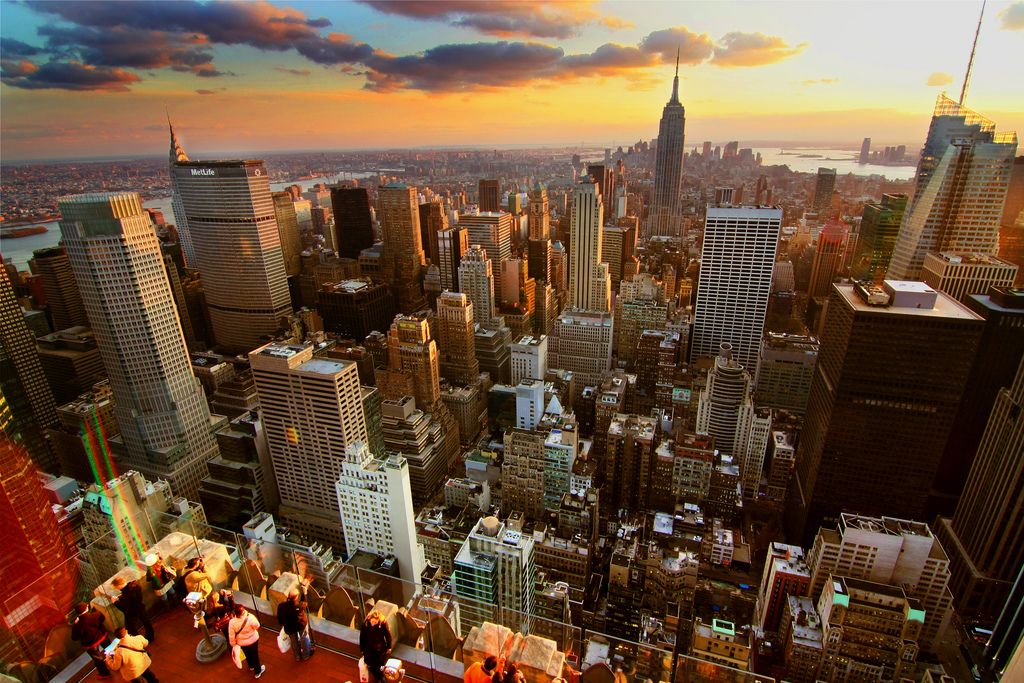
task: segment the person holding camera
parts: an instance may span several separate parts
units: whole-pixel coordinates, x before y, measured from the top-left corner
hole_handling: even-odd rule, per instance
[[[118,671],[127,683],[159,683],[157,678],[150,669],[152,661],[146,648],[150,642],[142,635],[130,635],[124,626],[117,628],[115,634],[119,640],[112,652],[106,655],[105,662],[109,669]]]

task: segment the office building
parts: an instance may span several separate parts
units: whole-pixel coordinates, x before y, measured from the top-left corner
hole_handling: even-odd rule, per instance
[[[834,522],[843,509],[869,514],[892,514],[907,519],[925,519],[930,493],[983,329],[983,320],[961,304],[921,283],[886,281],[883,286],[834,284],[826,315],[820,351],[797,455],[797,471],[790,509],[790,538],[809,537],[820,524]]]
[[[609,207],[609,215],[612,213],[614,204],[614,194],[613,190],[615,173],[611,167],[605,164],[587,164],[587,173],[601,195],[603,204]]]
[[[35,341],[40,363],[58,405],[63,404],[73,400],[105,377],[102,359],[95,340],[95,335],[87,327],[72,327],[40,337]]]
[[[0,436],[0,461],[0,530],[4,539],[4,551],[0,556],[0,600],[5,606],[4,632],[9,631],[24,650],[19,652],[17,646],[8,648],[8,638],[4,638],[3,655],[6,662],[30,659],[42,652],[46,638],[52,627],[66,625],[66,617],[77,596],[75,590],[78,580],[78,563],[72,560],[75,554],[74,544],[66,530],[62,529],[38,478],[37,466],[22,447],[17,425],[3,395],[0,391]]]
[[[481,212],[491,212],[496,213],[501,211],[501,198],[500,183],[498,179],[481,179],[478,184],[479,204],[479,208]]]
[[[867,164],[869,160],[870,156],[871,138],[867,137],[863,140],[862,144],[859,157],[859,164]]]
[[[1018,417],[1024,405],[1024,362],[1021,362],[1012,385],[1001,389],[996,398],[960,500],[952,519],[939,518],[936,533],[950,557],[951,589],[955,597],[958,613],[965,621],[976,620],[987,625],[994,624],[1009,596],[1017,575],[1024,563],[1024,446],[1024,425]]]
[[[742,366],[756,371],[783,211],[778,208],[727,207],[707,207],[703,248],[691,341],[690,363],[698,358],[715,356],[724,341],[732,344],[734,357]]]
[[[454,593],[467,601],[462,604],[461,620],[464,625],[478,625],[484,621],[506,624],[524,623],[534,612],[534,598],[536,579],[533,535],[512,528],[510,524],[491,516],[481,518],[469,533],[454,559],[452,581]],[[499,611],[496,619],[495,608]]]
[[[808,597],[790,595],[785,598],[783,615],[778,631],[783,650],[783,657],[786,673],[786,680],[795,683],[816,683],[820,669],[823,649],[821,622],[812,599]]]
[[[391,290],[386,284],[365,277],[331,282],[324,282],[316,293],[316,310],[323,316],[324,330],[355,340],[360,340],[373,331],[385,331],[390,324],[396,312]]]
[[[330,191],[331,203],[333,208],[334,226],[334,245],[338,255],[344,258],[358,259],[361,251],[374,245],[374,232],[369,195],[366,188],[331,187]]]
[[[724,454],[731,455],[740,466],[744,498],[753,500],[757,498],[771,425],[771,410],[756,408],[752,398],[750,374],[732,356],[732,350],[729,344],[723,343],[712,370],[708,374],[706,389],[701,391],[697,415],[697,432],[714,438],[716,447]]]
[[[334,483],[341,475],[348,444],[367,441],[367,431],[356,363],[313,358],[313,346],[273,343],[249,353],[249,359],[260,400],[260,413],[267,436],[281,499],[279,514],[289,527],[305,536],[338,548],[345,547]]]
[[[603,374],[611,368],[613,333],[613,316],[608,313],[567,308],[556,320],[555,328],[549,340],[549,367],[573,372],[576,384],[576,396],[581,395],[585,386],[597,386]]]
[[[751,666],[751,655],[754,645],[753,634],[748,626],[740,626],[727,620],[715,618],[709,623],[704,623],[701,618],[696,617],[693,628],[693,640],[690,653],[695,658],[742,671],[748,671]]]
[[[532,333],[534,329],[534,316],[536,308],[536,280],[528,275],[527,263],[524,259],[514,258],[501,262],[500,311],[514,338],[524,334]]]
[[[630,262],[633,257],[637,234],[635,226],[617,226],[603,226],[602,260],[608,264],[610,277],[613,289],[618,290],[620,281],[624,279],[623,272],[624,265]]]
[[[789,596],[802,596],[806,594],[810,581],[810,572],[805,560],[805,553],[801,547],[777,542],[771,542],[765,562],[757,598],[757,622],[761,631],[776,632],[779,628]]]
[[[148,480],[166,479],[177,494],[198,501],[199,482],[207,473],[206,462],[217,454],[208,407],[199,381],[194,377],[155,233],[136,193],[110,194],[99,193],[60,198],[61,234],[85,303],[90,323],[116,400],[115,412],[121,435],[114,446],[124,464],[142,473]],[[195,222],[197,251],[202,259],[205,237],[200,232],[204,224]]]
[[[61,330],[78,326],[87,326],[88,322],[84,307],[67,254],[62,246],[34,250],[29,266],[32,273],[39,277],[46,297],[46,307],[54,330]]]
[[[817,603],[822,625],[822,655],[818,679],[833,681],[861,679],[895,681],[915,677],[922,622],[925,615],[917,601],[909,598],[902,588],[834,574],[825,584]]]
[[[856,277],[878,282],[883,278],[891,259],[908,201],[907,194],[883,194],[880,203],[869,203],[864,206],[856,248],[856,256],[851,270]]]
[[[1024,355],[1024,290],[1005,288],[994,288],[984,295],[969,295],[965,305],[985,320],[980,342],[973,361],[933,488],[934,504],[931,511],[947,516],[952,514],[966,481],[997,397],[1004,388],[1012,386],[1013,378]]]
[[[446,474],[458,456],[459,434],[456,422],[440,400],[433,414],[426,412],[418,406],[412,394],[395,399],[384,398],[381,405],[384,446],[386,451],[400,453],[408,461],[413,502],[417,507],[425,505],[440,489]]]
[[[277,510],[280,500],[266,432],[257,410],[253,409],[234,417],[230,423],[216,433],[219,455],[208,462],[209,476],[201,481],[199,497],[208,520],[222,528],[232,529],[241,526],[256,514]],[[253,385],[251,375],[247,375],[249,384]]]
[[[606,442],[604,461],[607,495],[602,495],[602,500],[607,502],[611,510],[626,508],[633,510],[646,510],[650,508],[654,463],[659,431],[657,418],[615,413],[605,430]]]
[[[303,248],[299,227],[294,205],[290,194],[286,192],[273,192],[271,195],[279,234],[286,277],[291,278],[298,276],[301,272],[301,255]]]
[[[768,332],[762,344],[756,379],[755,401],[758,406],[783,410],[803,414],[806,409],[819,351],[819,342],[813,337]]]
[[[685,147],[685,110],[679,100],[678,90],[679,83],[677,58],[676,70],[671,97],[664,107],[659,126],[655,163],[654,186],[646,232],[647,236],[680,236],[682,231],[681,200]]]
[[[942,93],[938,100],[918,169],[914,201],[905,213],[887,274],[889,279],[916,279],[920,277],[926,253],[947,251],[994,254],[998,251],[998,235],[1003,205],[1009,188],[1017,141],[1015,133],[996,133],[994,123],[947,98]]]
[[[571,247],[569,267],[570,306],[581,310],[603,312],[610,312],[610,281],[606,265],[602,274],[603,206],[601,195],[596,184],[585,182],[577,185],[573,193],[571,215]]]
[[[417,541],[408,462],[399,454],[373,455],[363,442],[354,442],[348,446],[340,475],[335,485],[347,552],[349,558],[358,550],[367,550],[382,555],[394,555],[398,562],[398,570],[403,581],[418,584],[425,566],[424,549]]]
[[[187,228],[196,259],[188,264],[201,270],[206,304],[216,344],[229,351],[237,353],[250,351],[279,329],[280,319],[291,315],[292,311],[281,241],[266,169],[261,160],[199,162],[186,160],[172,163],[173,188],[187,217]]]
[[[6,268],[0,268],[0,389],[5,396],[13,423],[22,435],[22,442],[36,466],[47,472],[55,472],[57,463],[44,436],[44,430],[57,424],[56,403],[36,350],[35,337],[28,327]]]
[[[807,596],[820,596],[831,582],[830,576],[842,576],[902,588],[908,596],[919,602],[924,614],[923,626],[918,639],[923,650],[931,650],[950,619],[952,598],[948,586],[950,578],[949,560],[945,551],[926,524],[887,517],[872,517],[843,513],[836,526],[820,527],[806,559],[811,578]]]
[[[430,264],[439,265],[439,259],[437,234],[449,228],[448,215],[443,204],[438,201],[434,201],[419,205],[419,214],[421,237],[421,242]]]
[[[523,379],[544,379],[548,366],[548,339],[544,334],[540,335],[522,335],[513,342],[510,350],[511,354],[511,384],[518,385]]]
[[[548,194],[547,189],[537,181],[529,195],[529,210],[528,233],[530,241],[548,241],[550,237],[550,214]],[[544,276],[538,275],[542,280]],[[531,272],[535,272],[531,266]]]
[[[820,167],[817,172],[815,188],[812,204],[812,209],[818,216],[819,221],[830,217],[831,207],[833,193],[835,189],[836,177],[836,169]]]
[[[436,233],[438,260],[437,264],[439,269],[442,291],[460,291],[458,275],[463,255],[469,251],[469,235],[468,230],[461,228],[449,228]]]
[[[827,221],[818,236],[808,289],[808,298],[826,297],[830,293],[832,282],[842,269],[849,232],[848,226],[837,220]]]
[[[473,304],[465,294],[445,291],[438,297],[436,325],[438,330],[439,366],[441,376],[453,384],[463,387],[476,383],[479,379],[480,367],[476,355],[475,328]]]
[[[547,239],[540,240],[530,239],[527,244],[527,251],[528,271],[532,277],[535,277],[539,283],[543,282],[547,282],[551,274],[551,254],[552,248],[551,241]]]
[[[645,330],[665,330],[668,320],[669,308],[664,295],[665,287],[648,273],[637,273],[629,279],[621,282],[619,293],[615,300],[615,350],[617,359],[628,367],[634,367],[637,340]]]
[[[378,191],[378,217],[382,232],[381,278],[391,287],[397,310],[407,315],[428,307],[423,291],[423,273],[426,264],[420,234],[419,209],[415,187],[400,182],[383,186]]]
[[[481,210],[480,212],[460,214],[457,227],[468,230],[470,247],[480,245],[495,264],[495,269],[499,268],[501,263],[512,256],[512,217],[510,213],[496,211],[488,212]]]
[[[1016,277],[1019,267],[992,255],[980,253],[930,252],[924,256],[921,280],[933,288],[947,294],[961,303],[966,304],[969,296],[973,294],[985,295],[989,292],[990,287],[1011,287]]]

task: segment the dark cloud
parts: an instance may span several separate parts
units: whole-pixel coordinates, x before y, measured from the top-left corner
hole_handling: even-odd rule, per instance
[[[200,95],[214,95],[227,90],[228,89],[224,87],[213,89],[196,89],[195,92]]]
[[[274,70],[291,75],[295,76],[304,77],[311,75],[311,70],[307,69],[297,69],[280,66],[274,66]]]
[[[105,91],[128,91],[128,85],[141,81],[140,77],[133,73],[120,68],[87,65],[76,62],[62,62],[52,61],[41,65],[24,62],[10,69],[7,62],[0,63],[0,81],[10,86],[25,89],[60,89],[80,91],[96,90]]]
[[[42,48],[31,45],[15,39],[5,38],[0,39],[0,59],[15,59],[37,55],[43,52]]]
[[[755,33],[729,32],[715,46],[712,64],[724,67],[745,67],[758,66],[776,63],[799,53],[806,47],[806,43],[791,47],[781,37]]]
[[[173,68],[180,71],[198,72],[213,69],[213,55],[210,44],[201,35],[114,27],[105,29],[83,26],[68,27],[44,26],[39,28],[39,33],[46,38],[48,52],[53,55],[97,66],[112,66],[141,69]]]
[[[507,0],[503,2],[492,2],[488,0],[358,0],[383,13],[416,19],[443,21],[456,26],[471,28],[485,34],[503,37],[519,36],[564,39],[577,35],[584,25],[598,21],[609,28],[623,28],[632,24],[614,16],[604,16],[596,9],[594,0],[543,3],[530,0]]]

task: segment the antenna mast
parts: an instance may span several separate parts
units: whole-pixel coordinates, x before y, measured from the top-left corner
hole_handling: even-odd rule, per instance
[[[969,83],[977,44],[985,8],[986,0],[983,0],[975,35],[963,84],[959,100],[961,107],[964,103]]]

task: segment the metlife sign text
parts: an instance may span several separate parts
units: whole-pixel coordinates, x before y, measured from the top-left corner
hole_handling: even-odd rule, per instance
[[[215,176],[217,172],[213,169],[207,168],[202,168],[200,169],[191,169],[191,176]]]

